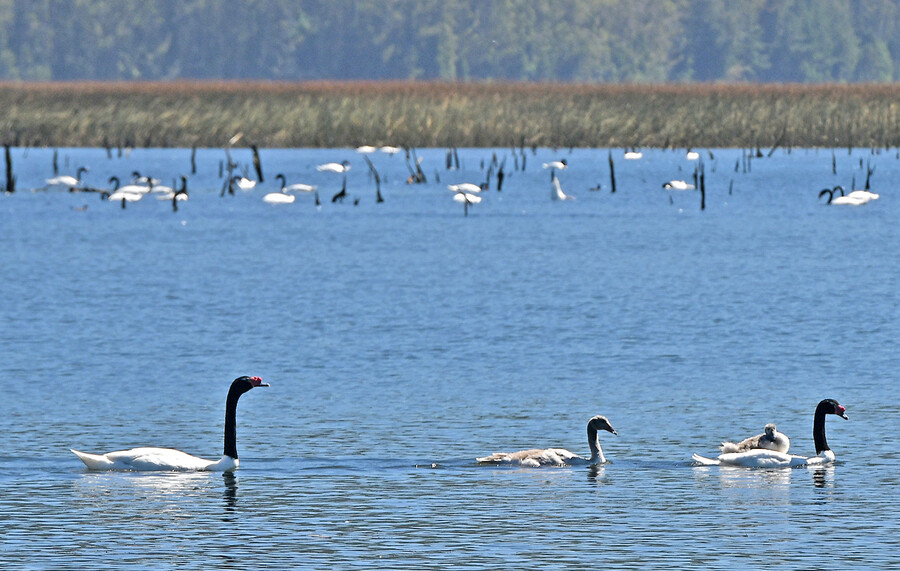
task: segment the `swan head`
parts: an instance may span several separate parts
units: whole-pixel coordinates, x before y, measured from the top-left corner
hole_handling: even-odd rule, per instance
[[[242,376],[235,379],[232,383],[232,389],[243,393],[257,387],[266,387],[271,386],[267,383],[263,382],[262,378],[257,376]]]
[[[824,399],[819,404],[817,408],[823,410],[827,414],[834,414],[846,420],[850,420],[846,414],[846,408],[833,399]]]
[[[770,440],[774,440],[776,432],[776,425],[773,423],[769,423],[765,425],[764,430],[766,438]]]
[[[612,427],[610,422],[606,417],[601,415],[598,415],[591,418],[588,423],[588,428],[597,431],[604,430],[609,432],[617,436],[616,430]]]

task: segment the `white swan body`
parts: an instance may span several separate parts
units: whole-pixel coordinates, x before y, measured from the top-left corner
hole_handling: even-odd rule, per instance
[[[685,158],[688,160],[694,161],[695,160],[699,160],[700,156],[698,152],[694,151],[687,151]]]
[[[334,162],[323,164],[316,167],[318,171],[323,172],[328,172],[343,173],[350,170],[350,165],[348,161],[345,160],[339,163]]]
[[[563,191],[559,182],[558,178],[554,176],[552,179],[551,196],[551,200],[573,200],[576,198],[574,196],[568,195]]]
[[[360,146],[355,149],[356,152],[362,154],[369,154],[373,153],[377,150],[374,146],[365,145],[361,146]]]
[[[773,450],[785,454],[789,451],[790,445],[790,440],[786,435],[777,431],[775,423],[765,424],[764,433],[747,438],[737,443],[729,442],[723,442],[720,447],[722,453],[732,453],[743,452],[755,449],[764,449]]]
[[[560,159],[562,160],[547,162],[542,164],[542,168],[547,169],[549,168],[563,170],[567,168],[567,159]]]
[[[761,449],[755,449],[739,452],[730,452],[721,454],[715,458],[707,458],[695,453],[692,457],[693,461],[706,466],[720,465],[744,467],[773,468],[781,468],[824,464],[834,462],[835,454],[828,446],[825,434],[825,418],[827,414],[835,414],[846,420],[845,408],[833,399],[824,399],[818,404],[814,415],[813,434],[816,450],[816,456],[808,457],[787,454],[773,450]]]
[[[236,447],[236,409],[238,400],[242,394],[256,387],[267,387],[260,377],[241,376],[233,381],[229,389],[226,401],[224,451],[222,458],[218,460],[207,460],[171,448],[142,447],[102,454],[92,454],[70,449],[90,470],[121,471],[216,471],[229,472],[238,468],[239,462]]]
[[[695,186],[686,182],[682,180],[672,180],[667,182],[662,185],[664,189],[669,190],[691,190],[695,189]]]
[[[216,461],[200,458],[175,449],[147,447],[137,448],[104,454],[90,454],[71,449],[84,463],[90,470],[114,471],[232,471],[238,468],[240,460],[226,456]]]
[[[772,450],[758,449],[742,452],[721,454],[715,459],[706,458],[696,454],[692,455],[693,460],[703,465],[722,465],[757,468],[781,468],[819,465],[834,462],[835,456],[833,451],[827,450],[816,456],[810,458],[782,453]]]
[[[123,188],[116,191],[109,195],[107,199],[108,201],[113,202],[124,200],[127,202],[134,202],[138,201],[142,199],[145,193],[140,193],[127,190]]]
[[[588,443],[591,451],[591,455],[588,459],[562,448],[531,449],[508,453],[503,452],[495,453],[485,457],[476,458],[477,462],[484,464],[501,464],[505,463],[516,464],[528,467],[538,467],[548,465],[556,466],[581,465],[590,465],[607,462],[599,443],[598,430],[605,430],[617,435],[606,417],[598,415],[590,419],[587,426]]]
[[[386,145],[379,148],[379,151],[387,154],[392,156],[393,155],[397,153],[401,150],[403,150],[399,147],[393,146],[388,146]]]
[[[862,200],[866,202],[873,200],[877,200],[880,196],[879,194],[864,190],[855,190],[846,195],[849,198],[857,200]]]
[[[296,198],[294,195],[288,194],[284,192],[273,192],[267,194],[263,196],[263,201],[269,204],[290,204],[294,202]]]
[[[482,197],[478,195],[463,192],[459,191],[454,195],[453,199],[458,202],[462,203],[477,204],[482,201]]]
[[[473,183],[459,183],[461,184],[448,185],[448,189],[455,192],[477,193],[482,191],[482,187]]]
[[[626,151],[624,154],[624,158],[627,160],[634,160],[641,159],[643,155],[642,152],[638,151]]]
[[[235,183],[239,189],[246,192],[251,190],[255,188],[257,184],[257,181],[249,179],[245,177],[235,177]]]

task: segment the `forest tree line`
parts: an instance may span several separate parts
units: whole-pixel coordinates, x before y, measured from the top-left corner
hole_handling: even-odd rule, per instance
[[[0,79],[33,81],[102,80],[245,79],[298,81],[315,79],[612,82],[654,83],[703,81],[756,82],[888,82],[900,79],[900,3],[893,0],[0,0]]]

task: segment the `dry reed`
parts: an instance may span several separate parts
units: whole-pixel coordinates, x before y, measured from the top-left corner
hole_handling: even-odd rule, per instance
[[[0,120],[0,137],[17,146],[222,146],[235,132],[244,131],[246,142],[268,147],[333,147],[386,144],[425,147],[487,147],[510,146],[585,147],[766,147],[773,145],[815,147],[883,147],[900,145],[900,102],[894,85],[662,85],[466,84],[431,82],[334,82],[278,83],[183,82],[121,83],[82,82],[76,83],[0,83],[0,104],[5,112]]]

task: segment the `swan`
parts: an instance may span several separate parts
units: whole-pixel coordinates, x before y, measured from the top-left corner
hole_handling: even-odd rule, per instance
[[[356,147],[355,151],[358,153],[363,154],[369,154],[373,153],[377,150],[376,147],[367,145],[363,145],[363,146]]]
[[[511,453],[495,453],[485,457],[475,459],[480,463],[488,463],[492,464],[509,463],[532,467],[539,467],[543,465],[553,465],[560,466],[565,465],[606,463],[606,459],[600,446],[598,435],[598,431],[605,430],[617,436],[617,434],[606,417],[598,415],[593,417],[588,421],[587,428],[588,443],[591,453],[590,458],[584,458],[564,449],[558,448],[524,450]]]
[[[118,201],[135,202],[141,200],[145,193],[149,192],[149,187],[134,185],[128,185],[120,188],[120,182],[117,176],[113,176],[108,179],[109,183],[113,185],[111,192],[105,192],[100,195],[109,201],[114,202]]]
[[[328,172],[343,173],[350,170],[350,166],[349,161],[345,160],[339,163],[335,162],[328,163],[320,165],[316,167],[318,171],[323,172]]]
[[[386,145],[379,148],[379,151],[387,154],[392,156],[400,151],[402,149],[399,147]]]
[[[166,448],[143,447],[103,454],[90,454],[70,449],[90,470],[143,471],[215,471],[230,472],[238,468],[239,462],[236,447],[236,408],[239,397],[244,393],[256,387],[269,387],[260,377],[240,376],[232,382],[226,400],[224,440],[224,454],[220,460],[210,460],[202,459],[178,450]]]
[[[691,190],[695,189],[695,186],[682,180],[672,180],[663,184],[662,187],[667,190]]]
[[[281,192],[312,192],[316,190],[318,186],[299,183],[292,184],[290,185],[286,185],[286,180],[283,174],[279,173],[275,178],[281,181]]]
[[[820,198],[827,194],[828,196],[828,200],[825,204],[832,205],[847,205],[858,206],[866,203],[873,199],[871,196],[861,195],[852,196],[843,194],[843,187],[837,186],[832,189],[822,189],[819,193],[818,197]],[[833,194],[837,191],[840,191],[842,195],[835,198]],[[865,193],[866,191],[853,191],[856,192],[861,192]],[[873,193],[866,193],[868,195]],[[879,195],[873,195],[876,197]]]
[[[624,159],[629,160],[634,160],[641,159],[643,155],[643,153],[639,151],[626,151],[624,154]]]
[[[727,442],[723,442],[720,447],[723,453],[729,453],[742,452],[754,449],[768,449],[783,453],[787,453],[790,447],[790,439],[785,435],[777,431],[776,425],[772,423],[767,423],[764,428],[764,433],[747,438],[737,443]]]
[[[87,167],[82,166],[77,169],[75,177],[68,175],[56,176],[45,180],[46,184],[44,188],[56,186],[61,186],[71,188],[77,187],[81,182],[82,174],[90,171]]]
[[[562,159],[558,161],[553,161],[542,164],[542,168],[547,169],[549,168],[563,170],[567,168],[567,159]]]
[[[482,187],[473,183],[462,183],[454,185],[448,185],[448,189],[454,192],[473,193],[477,193],[482,191],[484,189]]]
[[[558,177],[553,176],[552,181],[551,196],[551,200],[573,200],[576,198],[574,196],[568,195],[562,190]]]
[[[835,461],[835,454],[828,446],[825,434],[825,418],[827,414],[836,414],[847,421],[846,409],[834,399],[824,399],[818,403],[814,416],[813,434],[817,455],[809,458],[766,449],[754,449],[742,452],[731,452],[720,454],[717,458],[713,459],[694,454],[691,459],[702,465],[723,465],[747,467],[758,467],[777,468],[810,465],[819,465]]]
[[[699,160],[700,156],[698,152],[689,150],[686,153],[685,158],[688,160],[694,161],[695,160]]]

